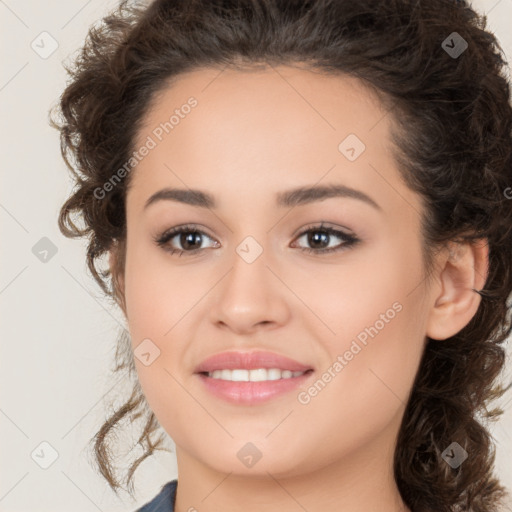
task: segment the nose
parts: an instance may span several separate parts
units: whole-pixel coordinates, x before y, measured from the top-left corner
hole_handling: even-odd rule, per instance
[[[279,274],[276,268],[271,268],[264,250],[258,258],[250,263],[238,254],[234,254],[232,266],[216,288],[216,292],[212,298],[212,306],[210,310],[211,321],[219,327],[229,330],[237,334],[248,334],[263,329],[272,329],[277,328],[285,324],[291,317],[289,300],[291,296],[290,292],[280,279],[275,276]]]

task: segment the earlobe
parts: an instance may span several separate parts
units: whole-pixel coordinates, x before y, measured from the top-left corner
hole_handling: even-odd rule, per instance
[[[481,301],[481,296],[476,292],[484,287],[488,273],[488,243],[486,239],[480,239],[476,241],[464,243],[457,243],[453,242],[450,246],[449,256],[445,260],[438,277],[441,285],[441,290],[435,298],[428,319],[426,335],[432,339],[443,340],[455,335],[467,325],[476,313]]]

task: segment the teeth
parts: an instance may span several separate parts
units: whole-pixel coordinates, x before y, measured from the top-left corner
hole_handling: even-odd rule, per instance
[[[287,370],[283,370],[275,368],[269,369],[261,368],[259,369],[253,369],[249,370],[245,369],[232,369],[234,370],[227,369],[217,370],[208,373],[208,377],[225,380],[238,382],[239,381],[248,381],[255,382],[272,380],[287,379],[294,377],[298,377],[306,372],[298,371],[294,372]]]

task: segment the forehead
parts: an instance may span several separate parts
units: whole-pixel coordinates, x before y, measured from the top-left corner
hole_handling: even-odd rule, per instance
[[[158,92],[145,116],[134,147],[138,148],[151,138],[155,146],[137,165],[132,179],[130,192],[139,204],[159,187],[168,185],[198,189],[210,188],[215,196],[229,190],[254,197],[268,192],[268,188],[282,189],[319,182],[324,179],[371,190],[383,185],[383,175],[393,182],[399,180],[390,142],[390,116],[373,91],[356,78],[345,75],[329,75],[320,71],[288,66],[268,67],[246,70],[202,68],[179,76]]]
[[[230,68],[221,69],[211,68],[201,68],[174,77],[155,94],[143,120],[144,131],[152,130],[182,108],[192,98],[196,98],[198,105],[193,109],[194,119],[199,117],[205,132],[214,127],[218,130],[251,126],[265,130],[267,134],[281,135],[284,128],[290,139],[297,131],[312,130],[320,134],[349,129],[363,133],[373,128],[387,113],[371,87],[351,75],[331,74],[297,65],[297,66],[268,66],[241,70]],[[293,121],[301,121],[301,125],[291,132]],[[174,135],[183,130],[184,122],[178,131],[177,124],[172,130]],[[193,123],[195,132],[201,127],[197,123]]]

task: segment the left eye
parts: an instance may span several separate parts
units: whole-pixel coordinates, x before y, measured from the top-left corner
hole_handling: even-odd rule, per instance
[[[193,225],[189,225],[171,229],[156,237],[155,241],[158,245],[171,254],[177,253],[180,256],[186,253],[193,255],[204,248],[192,246],[201,244],[203,237],[210,238],[205,232]],[[311,244],[318,245],[329,244],[330,239],[333,237],[341,239],[343,243],[339,243],[333,247],[316,247],[312,248],[304,247],[300,248],[300,250],[312,253],[328,253],[347,249],[355,245],[360,240],[353,235],[334,229],[330,227],[326,227],[323,225],[308,228],[296,237],[297,241],[307,235],[307,242]],[[171,242],[176,237],[182,249],[173,248]],[[214,241],[212,246],[218,247],[218,242]]]
[[[359,240],[355,235],[346,233],[342,231],[320,225],[321,226],[312,227],[302,232],[297,239],[304,237],[306,237],[307,243],[314,245],[323,245],[327,240],[327,245],[329,245],[329,241],[334,237],[342,240],[342,243],[339,243],[332,247],[327,247],[301,248],[301,250],[312,253],[328,253],[340,251],[353,247]]]

